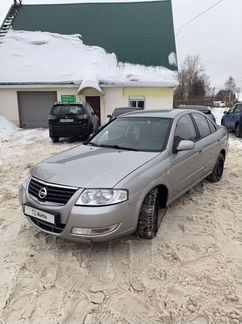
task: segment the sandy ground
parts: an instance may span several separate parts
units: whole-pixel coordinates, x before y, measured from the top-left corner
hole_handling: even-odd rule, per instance
[[[241,162],[242,142],[230,134],[230,151],[227,157],[224,176],[220,183],[214,184],[206,182],[201,183],[171,206],[164,219],[157,237],[152,241],[145,241],[128,238],[102,244],[86,245],[61,240],[39,232],[30,225],[22,213],[18,200],[18,187],[29,168],[40,160],[78,144],[65,142],[57,144],[50,143],[47,130],[21,130],[0,141],[0,323],[7,323],[138,323],[226,323],[239,324],[241,317],[242,267],[242,229],[241,225],[242,195]]]

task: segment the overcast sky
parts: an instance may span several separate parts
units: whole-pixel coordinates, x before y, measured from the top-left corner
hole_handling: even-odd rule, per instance
[[[236,85],[242,88],[242,39],[241,35],[242,31],[242,0],[172,0],[174,24],[176,34],[176,45],[177,49],[178,63],[181,64],[187,55],[199,55],[201,63],[204,65],[206,72],[210,78],[211,86],[218,88],[222,88],[226,79],[231,76],[235,79]],[[81,0],[22,0],[23,4],[60,3],[89,2],[104,2],[103,0],[89,0],[85,1]],[[8,10],[13,2],[13,0],[0,0],[0,25],[6,15]],[[198,17],[188,24],[185,24],[213,5],[216,5]],[[134,0],[117,0],[120,2],[130,2]],[[117,2],[113,0],[105,2]]]

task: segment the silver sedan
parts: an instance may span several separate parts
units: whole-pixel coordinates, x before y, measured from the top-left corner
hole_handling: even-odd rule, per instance
[[[168,206],[176,199],[205,178],[212,182],[216,182],[221,179],[228,147],[228,140],[226,128],[217,125],[210,118],[197,111],[176,109],[164,111],[147,111],[128,113],[113,120],[102,128],[87,141],[76,147],[54,156],[40,163],[31,169],[20,189],[19,196],[24,213],[33,226],[45,232],[65,239],[78,240],[103,241],[126,235],[135,232],[140,238],[151,239],[156,235],[162,218]]]

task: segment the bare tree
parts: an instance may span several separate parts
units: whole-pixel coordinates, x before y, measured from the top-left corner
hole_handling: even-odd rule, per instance
[[[188,55],[185,59],[178,74],[178,78],[179,84],[175,91],[175,99],[181,99],[185,101],[189,99],[200,98],[205,96],[209,89],[209,78],[206,74],[204,68],[200,62],[199,56],[192,56]]]
[[[234,78],[230,76],[225,82],[225,89],[229,91],[229,95],[228,104],[230,107],[233,103],[233,99],[235,91],[236,85]]]

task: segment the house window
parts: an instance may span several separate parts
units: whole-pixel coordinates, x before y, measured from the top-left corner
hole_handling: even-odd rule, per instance
[[[130,97],[129,100],[129,107],[134,108],[139,108],[144,109],[145,107],[145,98],[143,97]]]

